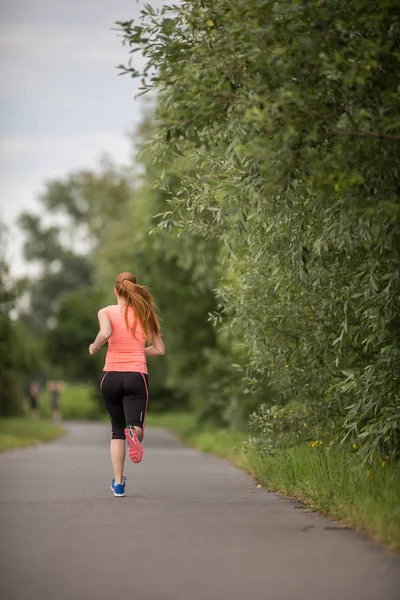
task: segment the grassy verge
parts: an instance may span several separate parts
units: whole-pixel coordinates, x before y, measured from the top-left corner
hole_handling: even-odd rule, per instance
[[[213,429],[209,427],[197,428],[192,416],[187,414],[151,415],[146,423],[151,426],[162,426],[174,432],[186,443],[202,451],[209,452],[228,459],[244,469],[265,487],[284,496],[299,499],[307,506],[366,533],[376,540],[387,545],[392,549],[400,549],[400,466],[389,462],[384,458],[371,468],[364,467],[359,460],[356,452],[351,449],[333,447],[327,448],[322,444],[311,447],[307,445],[295,447],[281,452],[273,457],[264,459],[251,450],[243,451],[243,440],[247,439],[247,434]]]
[[[233,449],[237,446],[241,447],[246,434],[239,432],[233,432],[225,429],[217,430],[208,427],[198,428],[195,423],[193,417],[189,414],[182,413],[172,414],[166,414],[157,415],[149,414],[146,418],[146,426],[163,427],[172,431],[184,442],[204,452],[209,452],[228,459],[238,458],[239,454],[234,454]]]
[[[64,430],[52,422],[44,420],[22,419],[18,418],[0,419],[0,452],[16,448],[30,446],[43,442],[52,440],[64,434]]]

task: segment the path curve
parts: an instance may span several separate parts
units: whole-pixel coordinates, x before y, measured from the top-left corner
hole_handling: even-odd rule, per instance
[[[400,560],[364,538],[315,514],[303,512],[291,503],[257,488],[251,478],[227,462],[184,447],[167,431],[156,429],[146,431],[144,459],[140,465],[127,464],[127,498],[114,498],[110,489],[111,474],[108,451],[109,430],[107,425],[88,423],[67,424],[69,436],[32,449],[17,450],[0,455],[1,490],[0,495],[0,595],[3,600],[105,600],[130,597],[145,600],[241,600],[249,597],[270,600],[398,600],[400,585]]]

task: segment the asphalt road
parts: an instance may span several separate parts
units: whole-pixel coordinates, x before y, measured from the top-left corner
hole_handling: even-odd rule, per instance
[[[162,430],[147,430],[144,459],[140,465],[127,464],[127,497],[115,499],[110,489],[111,473],[108,451],[109,432],[106,424],[68,424],[69,437],[36,448],[13,451],[0,455],[1,507],[0,597],[4,600],[101,600],[136,598],[143,600],[241,600],[249,598],[275,600],[400,600],[400,559],[353,532],[258,488],[248,476],[228,463],[183,447],[173,436]]]

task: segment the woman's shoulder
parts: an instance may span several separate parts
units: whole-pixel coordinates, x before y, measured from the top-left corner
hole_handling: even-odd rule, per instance
[[[116,304],[112,305],[110,305],[103,308],[98,311],[98,314],[108,314],[106,315],[114,314],[119,311],[118,310],[119,306]]]

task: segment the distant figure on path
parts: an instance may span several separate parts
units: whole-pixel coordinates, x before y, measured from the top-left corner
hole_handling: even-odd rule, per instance
[[[38,406],[38,398],[40,389],[38,382],[33,380],[29,383],[28,392],[28,396],[30,405],[31,417],[36,419],[39,417]]]
[[[125,478],[123,474],[125,455],[125,439],[127,440],[129,458],[135,463],[141,462],[143,454],[142,442],[144,433],[144,425],[148,399],[148,374],[146,356],[163,355],[165,348],[161,335],[154,298],[146,287],[137,284],[136,276],[129,272],[123,272],[116,277],[113,288],[117,299],[117,304],[105,307],[98,312],[100,330],[95,340],[89,347],[89,353],[94,356],[108,340],[108,347],[105,364],[100,383],[100,387],[111,422],[112,434],[110,449],[114,475],[111,486],[114,496],[125,496]],[[152,344],[145,348],[146,342]]]
[[[50,401],[52,412],[52,417],[53,421],[59,422],[61,420],[60,401],[61,392],[63,391],[64,387],[64,383],[61,381],[48,381],[47,388],[50,394]]]

